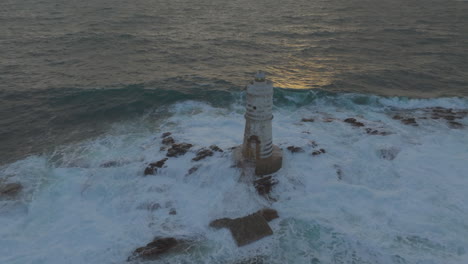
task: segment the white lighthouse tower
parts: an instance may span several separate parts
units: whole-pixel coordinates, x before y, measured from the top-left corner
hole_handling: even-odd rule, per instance
[[[255,174],[260,175],[265,175],[273,173],[279,170],[282,165],[282,155],[281,151],[277,146],[273,145],[272,138],[272,122],[273,116],[272,112],[273,100],[273,86],[271,82],[266,80],[264,72],[258,72],[255,76],[254,82],[247,86],[246,93],[246,112],[245,117],[246,121],[243,144],[241,149],[242,153],[242,159],[254,162],[255,166]]]

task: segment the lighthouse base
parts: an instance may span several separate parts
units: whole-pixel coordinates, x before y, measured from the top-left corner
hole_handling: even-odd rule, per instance
[[[255,175],[261,176],[271,174],[277,172],[282,166],[282,150],[277,146],[273,144],[273,149],[272,154],[270,157],[263,159],[258,159],[254,161],[247,160],[243,157],[242,152],[242,145],[235,148],[233,152],[235,161],[238,167],[246,167],[246,164],[253,165],[255,168]]]

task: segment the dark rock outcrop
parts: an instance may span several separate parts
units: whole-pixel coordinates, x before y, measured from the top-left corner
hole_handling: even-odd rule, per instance
[[[268,222],[279,217],[277,211],[269,208],[264,209],[260,210],[253,214],[244,217],[232,219],[228,218],[223,218],[215,220],[210,223],[210,227],[218,229],[223,228],[229,228],[234,239],[239,247],[243,246],[261,239],[262,238],[273,234],[273,232],[269,226],[267,222]]]
[[[463,128],[463,124],[460,123],[455,121],[450,121],[449,124],[450,127],[455,129],[459,129]]]
[[[175,208],[171,208],[169,212],[170,215],[176,215],[177,213],[176,209]]]
[[[147,246],[137,248],[133,253],[127,260],[130,261],[137,259],[149,260],[153,260],[168,252],[171,252],[179,250],[182,251],[190,246],[190,241],[178,239],[171,237],[166,237],[162,238],[156,238],[151,242],[146,245]]]
[[[162,134],[161,138],[164,138],[169,136],[173,134],[170,132],[166,132]]]
[[[190,168],[187,173],[186,175],[190,175],[197,171],[199,168],[198,166],[193,166],[195,167]]]
[[[363,123],[358,121],[354,118],[348,118],[343,121],[352,125],[352,126],[359,127],[363,127],[364,125]]]
[[[302,118],[301,121],[304,122],[314,122],[314,119],[312,118]]]
[[[167,158],[165,158],[161,160],[156,162],[151,163],[145,168],[144,175],[151,175],[157,172],[157,168],[162,168],[167,160],[169,159]]]
[[[192,161],[198,161],[205,158],[209,156],[213,156],[213,154],[214,154],[212,150],[208,149],[202,149],[197,152],[196,157],[193,158]]]
[[[16,195],[22,190],[23,186],[19,183],[7,183],[9,184],[4,184],[0,185],[0,196],[14,196]]]
[[[303,152],[305,151],[300,147],[292,146],[288,146],[287,148],[290,152],[294,153]]]
[[[170,136],[168,137],[163,138],[162,142],[161,143],[166,145],[170,145],[175,143],[175,140],[171,137]]]
[[[367,128],[365,130],[367,134],[372,135],[380,135],[384,136],[389,134],[388,132],[376,130],[377,129]]]
[[[166,156],[169,157],[176,157],[182,155],[183,155],[194,145],[187,143],[180,143],[176,144],[173,144],[171,148],[169,149],[168,150]]]
[[[404,118],[406,119],[401,119],[401,122],[406,125],[418,126],[418,124],[415,119],[416,118]]]
[[[323,149],[320,149],[311,153],[313,154],[311,155],[315,156],[320,155],[324,153],[326,153],[325,149],[321,148]]]
[[[211,145],[209,148],[213,151],[219,152],[223,152],[223,150],[216,145]]]

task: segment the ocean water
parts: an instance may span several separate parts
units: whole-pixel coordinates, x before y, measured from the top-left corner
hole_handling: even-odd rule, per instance
[[[97,0],[92,2],[57,0],[4,0],[0,5],[0,182],[21,182],[24,188],[16,198],[0,198],[0,263],[124,263],[135,248],[145,245],[156,236],[172,236],[196,241],[189,250],[160,257],[158,263],[468,263],[468,132],[468,2],[451,0],[369,1],[365,0],[281,1],[148,1]],[[284,150],[284,167],[274,176],[279,182],[270,194],[276,201],[262,198],[233,165],[230,148],[242,143],[244,124],[244,87],[256,70],[264,70],[275,85],[273,130],[274,142]],[[208,227],[209,221],[222,217],[237,217],[252,213],[264,207],[275,208],[281,217],[271,222],[274,235],[239,249],[227,230],[215,230]],[[160,135],[171,131],[176,141],[195,144],[186,155],[168,160],[165,167],[152,177],[142,175],[146,165],[164,158]],[[197,162],[191,161],[197,149],[217,144],[225,151]],[[441,107],[457,113],[455,121],[432,117]],[[357,118],[365,127],[355,127],[345,122],[345,118]],[[415,119],[418,126],[405,124],[394,115]],[[304,153],[290,153],[286,148],[292,145],[304,148]],[[327,152],[316,157],[310,154],[321,147]],[[192,166],[199,166],[195,173],[186,175]],[[301,122],[301,118],[313,118],[315,122]],[[177,215],[168,214],[174,208]]]

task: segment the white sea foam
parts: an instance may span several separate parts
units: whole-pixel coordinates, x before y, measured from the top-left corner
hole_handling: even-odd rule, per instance
[[[240,180],[240,171],[232,166],[229,148],[241,143],[244,123],[242,106],[237,104],[226,108],[214,108],[204,103],[190,101],[172,105],[169,118],[162,118],[157,125],[148,124],[147,120],[117,125],[106,135],[99,138],[60,148],[55,153],[27,158],[1,168],[1,176],[22,183],[25,187],[18,200],[0,200],[0,263],[124,263],[134,249],[147,243],[157,236],[186,237],[197,241],[196,246],[187,252],[169,255],[158,260],[164,263],[233,263],[257,256],[265,259],[264,263],[468,263],[468,129],[451,129],[444,120],[418,120],[418,127],[404,125],[384,111],[376,111],[374,106],[328,106],[318,103],[296,109],[276,108],[274,122],[274,142],[284,149],[284,166],[276,175],[279,181],[272,194],[278,201],[271,203],[257,195],[253,186]],[[215,218],[244,216],[266,206],[277,209],[281,217],[271,222],[274,235],[242,248],[236,246],[228,231],[210,229],[207,224]],[[166,152],[161,152],[160,133],[171,131],[175,140],[195,144],[191,151],[183,156],[169,159],[156,175],[143,177],[143,170],[148,163],[164,158]],[[434,106],[468,109],[468,102],[463,99],[405,100],[377,98],[381,104],[400,109]],[[215,144],[226,151],[197,162],[191,161],[197,149]],[[354,127],[340,120],[354,116],[368,127],[391,133],[386,136],[368,135],[363,128]],[[306,152],[292,154],[285,149],[290,145],[301,146]],[[319,148],[326,149],[326,154],[312,156],[311,152]],[[194,173],[187,176],[187,171],[196,164],[201,167]],[[302,117],[315,118],[315,123],[300,122]],[[457,121],[468,127],[468,118]],[[168,214],[171,209],[177,210],[176,216]],[[114,166],[101,167],[105,162]]]

